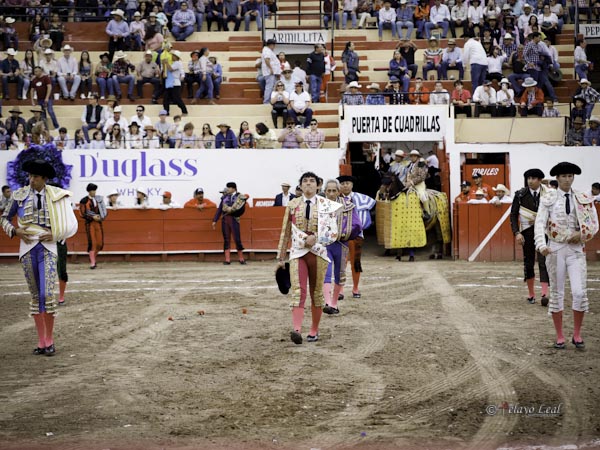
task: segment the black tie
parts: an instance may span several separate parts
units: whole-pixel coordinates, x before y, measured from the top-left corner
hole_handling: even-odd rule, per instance
[[[571,211],[570,200],[569,194],[568,193],[564,195],[566,200],[565,202],[565,206],[566,214],[569,215]]]
[[[42,209],[42,207],[41,194],[36,194],[37,196],[37,209],[40,210]]]
[[[538,207],[539,205],[539,196],[538,192],[535,192],[533,193],[535,206]]]
[[[311,202],[310,200],[306,200],[306,204],[305,217],[307,220],[310,220],[310,214]]]

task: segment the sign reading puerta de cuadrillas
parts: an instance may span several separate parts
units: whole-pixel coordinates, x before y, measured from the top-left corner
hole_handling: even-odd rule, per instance
[[[388,105],[384,106],[368,105],[361,105],[357,106],[347,105],[344,109],[344,116],[343,125],[349,141],[364,142],[423,141],[440,141],[444,138],[448,117],[448,107],[441,105]]]

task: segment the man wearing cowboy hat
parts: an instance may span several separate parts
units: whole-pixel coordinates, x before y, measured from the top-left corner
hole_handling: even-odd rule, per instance
[[[482,189],[477,189],[475,192],[475,198],[469,199],[467,203],[470,204],[487,204],[489,203],[487,199],[486,198],[485,193]]]
[[[8,112],[12,115],[7,118],[4,125],[6,129],[9,139],[16,130],[18,125],[21,124],[23,125],[24,129],[26,129],[27,125],[26,121],[21,117],[22,112],[19,106],[15,106]]]
[[[46,49],[44,52],[44,57],[39,61],[39,65],[42,69],[44,74],[51,78],[53,88],[56,84],[56,75],[58,71],[58,64],[54,57],[54,51],[51,49]]]
[[[2,81],[3,95],[5,100],[10,100],[8,88],[8,83],[17,83],[17,99],[22,100],[22,93],[24,85],[24,79],[21,73],[19,62],[15,58],[17,51],[13,48],[9,48],[6,52],[7,58],[0,62],[0,67],[2,71]]]
[[[217,125],[220,131],[216,134],[215,139],[215,148],[219,149],[224,148],[238,148],[238,142],[236,137],[234,133],[231,129],[230,125],[225,123],[221,123]]]
[[[503,53],[507,56],[502,66],[504,70],[505,69],[511,69],[510,57],[513,53],[517,51],[518,46],[515,40],[511,34],[507,32],[504,36],[500,47]]]
[[[394,161],[391,162],[389,172],[396,176],[399,181],[403,184],[406,180],[406,169],[409,163],[408,159],[405,159],[406,155],[404,151],[399,149],[395,151],[394,156]]]
[[[109,38],[108,50],[109,54],[109,60],[112,61],[115,51],[125,49],[125,39],[130,35],[129,26],[126,21],[123,20],[124,16],[124,11],[117,9],[111,12],[112,19],[107,24],[105,31]]]
[[[154,87],[151,100],[153,104],[157,104],[157,98],[161,95],[162,85],[160,78],[160,69],[157,63],[153,59],[153,53],[151,50],[147,50],[144,54],[144,59],[136,66],[137,84],[137,90],[138,98],[143,98],[143,85],[150,82]]]
[[[543,113],[544,95],[542,90],[537,87],[538,84],[532,77],[527,77],[521,86],[525,89],[520,98],[520,113],[522,117],[527,117],[528,115],[535,114],[541,117]]]
[[[18,49],[19,43],[18,33],[15,28],[14,23],[17,21],[11,17],[7,17],[4,21],[5,26],[3,28],[3,42],[6,48],[11,48]],[[22,14],[26,11],[18,8],[14,8],[16,14]],[[25,4],[23,1],[23,5]]]
[[[170,52],[164,51],[161,55],[161,62],[166,71],[164,95],[163,98],[163,109],[167,111],[168,115],[171,103],[178,105],[185,117],[188,113],[186,106],[181,97],[181,81],[184,77],[184,68],[181,59],[181,52],[178,50],[171,50]]]
[[[157,149],[162,148],[160,141],[160,139],[156,133],[156,129],[151,125],[146,125],[144,128],[145,135],[143,139],[143,149]]]
[[[53,43],[49,36],[50,35],[43,35],[34,43],[33,49],[37,53],[38,61],[43,60],[44,56],[45,49],[51,49]]]
[[[351,81],[348,85],[346,90],[342,96],[341,103],[347,105],[364,105],[364,98],[362,94],[359,90],[362,86],[356,81]]]
[[[57,261],[58,257],[57,242],[66,240],[77,232],[77,220],[73,212],[70,199],[71,192],[55,187],[47,185],[48,180],[56,177],[56,170],[45,160],[30,160],[23,164],[22,169],[29,174],[29,185],[16,190],[12,195],[7,207],[0,218],[0,224],[9,237],[20,237],[19,257],[31,295],[30,312],[34,319],[38,337],[38,344],[32,354],[53,356],[56,352],[53,335],[54,319],[57,307],[55,288],[57,277]],[[17,218],[17,227],[12,225],[13,218]]]
[[[587,270],[585,244],[597,234],[599,228],[597,212],[593,202],[593,198],[582,192],[571,189],[575,176],[581,174],[581,169],[577,165],[567,162],[562,162],[551,168],[550,175],[556,177],[558,188],[547,192],[540,200],[540,205],[535,222],[535,239],[536,249],[546,257],[546,263],[549,274],[550,290],[550,300],[548,311],[553,320],[556,333],[555,349],[565,349],[565,339],[563,332],[564,289],[567,273],[571,284],[574,325],[572,341],[576,348],[581,349],[585,347],[581,332],[584,314],[589,311],[587,292]]]
[[[584,120],[580,117],[575,117],[572,121],[572,126],[569,130],[566,137],[565,142],[565,146],[582,146],[584,141],[584,134],[586,130]]]
[[[513,199],[510,197],[510,193],[508,189],[502,184],[497,184],[497,186],[491,189],[497,194],[488,202],[497,206],[499,206],[502,204],[512,204]]]
[[[105,134],[110,132],[114,124],[118,124],[122,130],[126,130],[128,128],[129,124],[126,118],[122,117],[122,106],[116,106],[113,110],[113,117],[107,119],[102,130]]]
[[[123,204],[117,198],[121,195],[120,194],[117,190],[113,189],[107,197],[107,201],[106,208],[115,210],[123,207]]]
[[[596,103],[600,101],[600,93],[591,87],[591,83],[585,77],[579,81],[579,86],[575,92],[574,97],[581,98],[586,102],[585,106],[586,114],[586,119],[590,118]]]
[[[589,120],[589,128],[585,130],[584,135],[583,146],[600,146],[600,117],[593,115]]]
[[[449,39],[447,48],[443,50],[439,73],[441,74],[441,79],[446,80],[448,79],[448,70],[458,70],[459,74],[459,80],[464,79],[464,69],[462,61],[462,51],[458,48],[457,48],[455,39]]]
[[[525,171],[524,176],[526,186],[516,192],[511,206],[510,221],[512,230],[517,244],[523,246],[524,266],[524,280],[527,284],[528,290],[528,303],[535,304],[535,267],[536,253],[534,235],[534,226],[541,197],[547,192],[547,188],[541,183],[545,175],[540,169],[534,168]],[[541,253],[537,252],[537,256],[541,287],[541,303],[544,307],[548,305],[548,284],[549,280],[544,257]]]
[[[61,89],[63,98],[74,101],[81,81],[81,77],[78,73],[78,64],[74,57],[71,56],[73,49],[70,45],[66,44],[62,49],[63,55],[57,62],[58,66],[57,79],[59,85]],[[67,88],[67,82],[72,84],[70,92]]]
[[[369,93],[366,97],[365,104],[370,105],[385,105],[385,97],[379,92],[381,91],[380,86],[378,83],[373,82],[367,86]]]
[[[47,121],[42,115],[44,111],[41,107],[37,106],[30,110],[34,115],[27,121],[26,126],[26,133],[31,134],[33,128],[38,122],[43,122],[47,130],[48,128]]]
[[[115,60],[112,69],[112,75],[109,82],[112,82],[114,92],[116,93],[117,99],[121,99],[122,95],[121,87],[121,83],[124,83],[128,85],[128,99],[133,102],[135,100],[133,96],[134,84],[134,78],[129,72],[135,70],[135,66],[131,64],[127,58],[127,54],[120,50],[115,53]]]
[[[526,62],[526,69],[529,74],[541,87],[545,89],[548,94],[551,98],[556,99],[556,95],[547,75],[552,60],[552,56],[546,45],[541,40],[541,34],[538,32],[533,32],[527,37],[530,39],[525,46],[523,55]]]
[[[276,195],[274,203],[274,206],[287,206],[290,200],[294,199],[296,196],[289,191],[291,187],[289,183],[285,182],[281,184],[282,192]]]

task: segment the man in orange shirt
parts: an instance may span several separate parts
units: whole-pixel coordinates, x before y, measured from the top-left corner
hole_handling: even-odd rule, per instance
[[[543,113],[544,101],[544,94],[542,90],[536,86],[538,83],[532,78],[530,77],[525,79],[522,85],[525,89],[521,96],[519,105],[520,107],[520,112],[521,116],[525,117],[529,115],[537,115],[541,117]]]
[[[471,183],[468,181],[463,181],[460,186],[461,186],[461,193],[455,198],[455,202],[460,203],[466,203],[471,199],[470,195],[471,187]]]
[[[476,173],[472,176],[473,184],[471,188],[469,195],[469,199],[474,199],[476,191],[480,189],[485,193],[485,199],[489,201],[495,195],[492,187],[488,184],[483,182],[482,176],[480,173]]]
[[[194,198],[191,199],[184,204],[184,208],[195,208],[201,210],[212,208],[216,208],[216,204],[208,199],[204,198],[204,193],[203,188],[197,188],[194,192]]]
[[[409,88],[409,98],[410,104],[429,104],[429,95],[430,91],[424,86],[422,77],[417,77],[415,80],[415,84]]]

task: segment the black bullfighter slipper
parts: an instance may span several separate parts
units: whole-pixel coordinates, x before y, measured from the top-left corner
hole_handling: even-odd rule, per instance
[[[553,346],[555,350],[556,349],[566,349],[566,346],[564,342],[561,343],[555,342]]]
[[[302,336],[299,332],[295,331],[293,331],[290,333],[290,337],[292,341],[293,342],[297,345],[298,345],[302,344],[303,340]]]
[[[583,349],[585,348],[585,344],[583,340],[578,342],[577,343],[573,337],[572,339],[572,344],[578,349]]]

